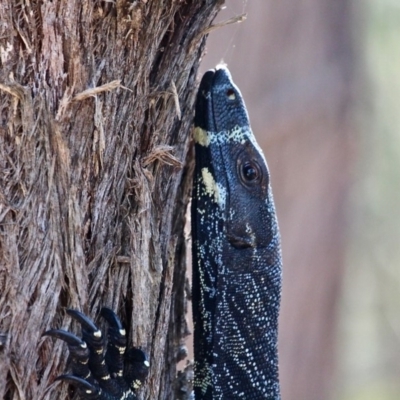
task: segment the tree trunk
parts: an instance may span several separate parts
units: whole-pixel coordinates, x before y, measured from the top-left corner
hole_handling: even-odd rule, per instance
[[[79,333],[78,327],[65,313],[65,307],[81,310],[96,320],[100,308],[107,305],[118,313],[128,328],[130,341],[149,352],[151,367],[150,375],[142,393],[144,398],[171,399],[179,348],[186,330],[184,319],[185,244],[183,229],[191,177],[185,165],[189,147],[196,74],[203,51],[207,30],[224,0],[95,1],[83,0],[24,1],[2,0],[0,4],[0,119],[0,331],[6,342],[0,348],[0,397],[7,399],[64,399],[68,397],[67,385],[52,381],[66,369],[67,351],[64,343],[40,335],[49,328],[60,328]]]

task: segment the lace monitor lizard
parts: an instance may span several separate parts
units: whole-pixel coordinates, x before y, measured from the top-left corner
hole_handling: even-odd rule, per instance
[[[266,162],[251,130],[248,115],[241,93],[235,85],[228,70],[222,66],[205,74],[201,82],[197,98],[195,124],[196,162],[192,203],[194,338],[195,366],[195,398],[203,400],[228,399],[263,399],[278,400],[280,396],[278,376],[277,343],[277,328],[281,287],[281,257],[279,232]]]
[[[277,331],[281,286],[281,260],[280,239],[267,164],[251,130],[248,115],[241,93],[234,83],[227,68],[220,66],[213,70],[207,71],[202,79],[197,96],[194,133],[196,156],[192,204],[194,347],[195,358],[194,399],[199,400],[232,400],[236,399],[255,400],[259,399],[280,400],[277,348]],[[107,353],[101,331],[85,315],[69,309],[70,315],[82,324],[83,339],[62,330],[48,330],[47,335],[63,339],[68,343],[72,361],[72,374],[59,377],[75,384],[83,400],[136,400],[135,392],[148,374],[149,364],[145,354],[140,349],[131,349],[125,353],[126,343],[125,332],[118,318],[111,310],[103,309],[102,314],[110,325]]]

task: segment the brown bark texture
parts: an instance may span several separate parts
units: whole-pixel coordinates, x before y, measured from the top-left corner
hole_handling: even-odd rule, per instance
[[[79,333],[79,327],[65,314],[65,307],[81,310],[96,320],[101,306],[108,306],[119,314],[129,330],[129,342],[148,351],[151,364],[150,376],[141,394],[145,398],[171,400],[180,345],[186,332],[184,318],[185,240],[183,235],[184,217],[189,195],[190,177],[185,164],[190,144],[190,135],[197,71],[210,25],[223,0],[143,0],[139,1],[53,0],[1,0],[0,5],[0,332],[0,399],[66,399],[70,394],[66,384],[52,382],[66,369],[67,351],[65,343],[40,335],[49,328],[60,328]]]

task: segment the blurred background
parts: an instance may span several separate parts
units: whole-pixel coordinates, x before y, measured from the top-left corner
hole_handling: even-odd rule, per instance
[[[280,330],[280,368],[283,400],[400,400],[400,8],[400,0],[228,0],[219,17],[220,22],[247,12],[246,22],[226,26],[211,32],[208,43],[208,53],[202,64],[203,71],[222,61],[227,63],[245,98],[254,131],[267,156],[281,229],[284,260],[284,283]]]

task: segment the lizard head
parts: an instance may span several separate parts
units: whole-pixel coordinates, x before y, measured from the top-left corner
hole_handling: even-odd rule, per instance
[[[277,226],[271,189],[269,181],[269,170],[263,153],[257,143],[250,126],[248,115],[242,95],[237,87],[233,82],[229,71],[224,67],[220,67],[215,70],[207,71],[201,82],[197,98],[196,109],[194,138],[200,150],[208,154],[202,158],[204,163],[200,166],[205,190],[217,202],[223,213],[224,229],[229,242],[234,248],[267,248],[277,236]]]

